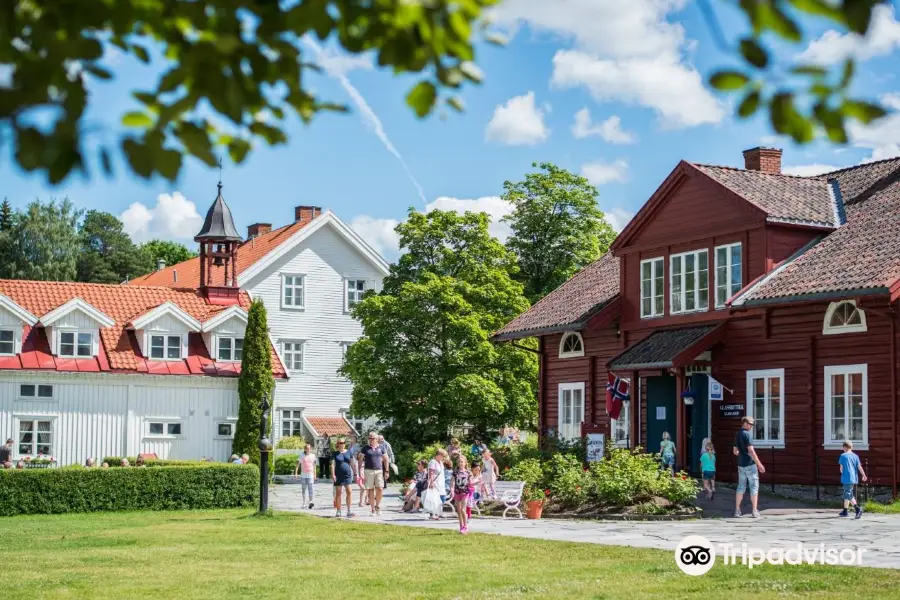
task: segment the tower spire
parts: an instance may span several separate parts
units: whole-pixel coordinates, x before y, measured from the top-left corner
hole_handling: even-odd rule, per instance
[[[223,168],[222,157],[220,156],[218,160],[219,174],[219,180],[217,184],[218,190],[218,194],[221,195],[223,185],[222,180],[222,174]]]

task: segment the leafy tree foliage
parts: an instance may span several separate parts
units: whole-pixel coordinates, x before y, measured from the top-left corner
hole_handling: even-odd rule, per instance
[[[250,0],[208,0],[201,2],[162,0],[109,0],[98,2],[31,0],[0,2],[0,64],[12,64],[12,85],[0,91],[0,126],[9,126],[12,134],[1,139],[14,141],[14,161],[25,170],[46,172],[51,182],[60,182],[74,170],[86,171],[85,114],[90,99],[86,80],[113,80],[110,57],[117,53],[157,67],[161,75],[146,88],[132,92],[140,107],[123,115],[122,124],[133,131],[120,139],[120,147],[133,171],[146,179],[156,174],[173,181],[179,173],[184,153],[215,166],[215,148],[225,148],[236,163],[242,162],[256,140],[275,146],[286,142],[285,124],[294,114],[307,123],[320,111],[346,109],[318,98],[304,75],[317,68],[315,38],[332,42],[349,53],[374,52],[379,66],[398,72],[422,75],[405,99],[420,118],[432,112],[441,90],[459,89],[467,81],[480,81],[472,39],[483,10],[498,0],[431,0],[427,2],[352,0],[309,0],[285,2]],[[51,107],[58,117],[48,130],[36,128],[28,115]],[[107,174],[112,170],[111,148],[105,143],[99,146],[97,159]],[[448,97],[447,105],[461,110],[460,99]],[[213,118],[200,117],[199,108],[211,111]]]
[[[849,56],[838,70],[811,63],[775,64],[765,41],[788,42],[799,46],[806,43],[801,20],[823,19],[832,25],[864,36],[870,28],[872,12],[878,4],[891,4],[886,0],[744,0],[738,3],[749,22],[751,30],[734,48],[728,40],[738,36],[728,36],[721,30],[710,0],[701,0],[700,5],[721,47],[738,55],[745,64],[743,69],[724,69],[711,74],[710,83],[716,89],[742,95],[736,106],[739,117],[748,118],[767,108],[773,129],[799,143],[810,142],[823,131],[831,142],[843,144],[848,142],[846,123],[853,120],[867,124],[887,114],[885,109],[868,101],[852,97],[850,92],[855,70],[855,60]]]
[[[528,173],[522,182],[504,182],[504,199],[512,204],[514,210],[503,219],[511,225],[512,233],[505,246],[518,258],[519,273],[514,277],[523,284],[526,296],[532,304],[566,281],[578,271],[606,252],[616,235],[596,203],[597,190],[585,178],[549,163],[533,163],[533,167],[540,167],[540,172]]]
[[[75,209],[69,199],[59,202],[52,200],[44,204],[37,200],[28,205],[27,209],[12,219],[13,225],[5,239],[0,238],[0,274],[3,278],[12,278],[51,281],[72,281],[76,278],[78,257],[81,247],[77,226],[81,211]]]
[[[262,415],[261,402],[264,396],[269,397],[269,404],[273,403],[272,397],[275,385],[272,369],[271,348],[268,333],[266,309],[261,300],[257,299],[252,303],[248,313],[248,321],[244,338],[239,386],[240,405],[233,444],[233,453],[240,455],[245,453],[249,455],[252,463],[259,464],[260,454],[258,446],[260,420]]]
[[[136,246],[125,232],[121,221],[113,214],[92,210],[87,212],[79,231],[82,248],[77,261],[77,281],[104,283],[120,283],[128,279],[148,273],[153,267],[149,255]]]
[[[521,285],[512,278],[517,269],[514,255],[488,233],[489,217],[483,213],[460,214],[435,210],[425,215],[410,209],[408,220],[396,227],[404,253],[385,280],[382,294],[369,293],[353,310],[363,327],[363,336],[348,349],[343,373],[354,383],[352,414],[393,420],[393,430],[406,432],[408,440],[420,443],[443,438],[450,427],[467,423],[483,431],[507,424],[525,426],[533,424],[536,416],[535,386],[537,365],[533,354],[510,345],[494,345],[488,339],[491,334],[528,307]]]
[[[169,266],[188,260],[197,256],[197,253],[192,251],[182,244],[176,242],[161,240],[153,240],[140,245],[141,251],[147,255],[151,265],[155,269],[158,262],[161,258],[168,267]]]

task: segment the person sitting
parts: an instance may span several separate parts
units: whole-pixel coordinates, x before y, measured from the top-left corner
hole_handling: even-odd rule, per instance
[[[109,467],[109,463],[104,461],[101,466],[101,468],[108,469]]]
[[[421,504],[421,496],[427,487],[427,463],[424,459],[417,461],[417,470],[411,483],[404,499],[404,503],[403,512],[417,512]]]
[[[14,465],[13,464],[11,461],[6,461],[8,462],[3,463],[3,468],[6,469],[12,469]]]
[[[25,464],[24,461],[20,460],[16,463],[16,469],[18,470],[22,470],[25,468]]]
[[[123,467],[128,467],[131,465],[130,464],[127,458],[122,458],[120,462],[120,466]]]
[[[136,460],[135,465],[137,467],[145,467],[145,460],[143,456],[138,456]]]
[[[250,459],[249,460],[249,455],[245,453],[246,454],[242,454],[241,459],[241,463],[244,464],[248,464]]]
[[[85,462],[85,467],[87,468],[91,468],[96,466],[95,463],[95,459],[88,457]]]
[[[238,455],[234,454],[233,453],[228,461],[232,464],[243,464],[241,459]]]

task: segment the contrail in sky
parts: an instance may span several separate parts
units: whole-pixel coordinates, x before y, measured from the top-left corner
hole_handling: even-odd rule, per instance
[[[353,101],[359,110],[365,124],[369,126],[385,147],[398,161],[417,191],[423,204],[427,204],[424,190],[410,169],[404,158],[393,144],[388,136],[380,119],[359,91],[350,81],[346,74],[345,69],[362,65],[360,61],[355,61],[351,58],[345,59],[338,57],[333,60],[329,60],[322,47],[307,35],[303,40],[316,54],[319,59],[319,63],[329,76],[337,80]],[[364,64],[371,65],[370,61]]]

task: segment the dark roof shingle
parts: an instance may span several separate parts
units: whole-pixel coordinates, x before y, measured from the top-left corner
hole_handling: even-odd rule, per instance
[[[659,330],[633,345],[610,361],[610,368],[623,370],[657,368],[668,368],[673,366],[673,359],[722,325],[716,324],[678,329]]]
[[[575,275],[568,281],[540,300],[533,306],[495,333],[492,339],[498,340],[523,338],[542,333],[549,333],[555,328],[562,328],[581,325],[615,298],[619,292],[619,259],[611,254],[607,253]]]

